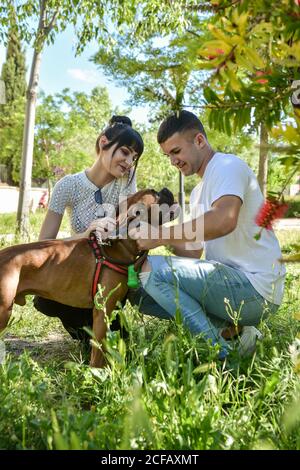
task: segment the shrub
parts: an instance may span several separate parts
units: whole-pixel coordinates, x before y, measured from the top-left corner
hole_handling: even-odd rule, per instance
[[[300,216],[300,194],[299,196],[295,196],[292,198],[285,198],[287,203],[289,204],[289,207],[284,217],[287,218],[299,218]]]

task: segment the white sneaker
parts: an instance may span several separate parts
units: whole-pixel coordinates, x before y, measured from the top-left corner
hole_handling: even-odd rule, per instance
[[[254,352],[256,348],[256,343],[257,341],[262,339],[263,337],[262,333],[257,329],[253,326],[244,326],[242,332],[239,336],[239,343],[238,350],[239,354],[243,357],[251,356]]]

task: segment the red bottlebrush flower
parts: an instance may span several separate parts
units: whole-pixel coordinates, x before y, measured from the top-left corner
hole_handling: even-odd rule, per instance
[[[264,84],[268,83],[268,79],[260,79],[256,80],[258,82],[256,83]]]
[[[210,60],[214,60],[215,59],[219,56],[224,54],[225,53],[223,49],[217,48],[216,47],[215,54],[208,55],[208,59]]]
[[[271,70],[267,70],[263,71],[261,70],[259,70],[255,72],[255,75],[258,76],[272,75],[272,71]]]
[[[261,77],[266,75],[270,75],[270,72],[268,71],[256,71],[255,74],[257,77]],[[268,83],[268,79],[266,78],[258,78],[256,79],[255,79],[257,83],[264,84]]]
[[[278,200],[274,199],[267,199],[262,206],[259,211],[255,218],[255,223],[260,227],[270,230],[272,229],[272,223],[277,219],[282,217],[286,212],[288,208],[288,204]],[[261,232],[255,236],[256,240],[260,238]]]

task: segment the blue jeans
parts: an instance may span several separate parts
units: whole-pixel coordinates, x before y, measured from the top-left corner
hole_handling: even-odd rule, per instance
[[[138,304],[142,313],[162,318],[169,319],[175,318],[177,306],[180,310],[183,323],[193,334],[202,334],[206,340],[211,340],[213,345],[218,343],[221,347],[220,357],[226,357],[230,344],[220,336],[220,328],[229,324],[250,325],[256,325],[270,313],[275,313],[279,306],[265,300],[254,288],[243,272],[215,261],[204,261],[196,259],[171,256],[149,256],[147,260],[151,263],[152,270],[145,288],[129,295],[129,300],[134,304]]]

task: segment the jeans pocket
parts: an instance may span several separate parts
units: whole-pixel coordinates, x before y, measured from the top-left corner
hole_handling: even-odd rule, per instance
[[[251,297],[244,301],[241,307],[241,324],[248,325],[257,325],[261,321],[267,319],[268,316],[276,312],[279,307],[274,304],[272,304],[265,299],[259,294],[257,294]]]
[[[246,276],[239,270],[216,263],[216,272],[218,276],[216,280],[222,287],[231,309],[236,312],[243,310],[248,306],[251,310],[251,305],[255,307],[256,310],[260,310],[262,304],[266,301],[254,288]]]

